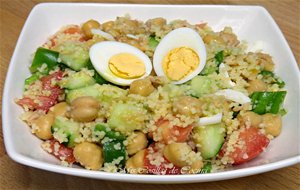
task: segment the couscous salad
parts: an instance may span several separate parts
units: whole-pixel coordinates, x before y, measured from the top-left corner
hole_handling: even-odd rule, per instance
[[[101,23],[92,19],[81,24],[64,26],[60,29],[35,51],[29,68],[32,75],[25,80],[23,97],[19,97],[14,101],[24,109],[21,119],[28,124],[33,134],[42,140],[41,147],[61,161],[62,165],[68,166],[77,165],[90,170],[136,174],[151,174],[164,175],[208,173],[217,171],[252,160],[268,149],[270,141],[280,135],[282,124],[282,117],[286,112],[282,106],[287,92],[283,89],[285,84],[274,72],[275,66],[271,56],[261,51],[247,51],[247,43],[239,40],[229,26],[220,31],[215,31],[206,23],[191,24],[184,20],[176,20],[168,22],[163,18],[153,18],[144,22],[125,16]]]

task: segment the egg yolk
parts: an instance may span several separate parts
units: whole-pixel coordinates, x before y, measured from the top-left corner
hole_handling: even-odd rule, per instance
[[[146,70],[145,65],[142,60],[141,60],[136,56],[132,54],[126,53],[119,53],[121,54],[117,54],[111,57],[109,61],[109,68],[113,74],[121,78],[128,79],[132,79],[140,77],[144,75]]]
[[[182,79],[191,73],[198,67],[200,60],[200,59],[196,52],[190,48],[186,47],[178,47],[180,48],[175,48],[173,49],[164,57],[163,62],[163,69],[167,77],[171,80],[177,81]]]

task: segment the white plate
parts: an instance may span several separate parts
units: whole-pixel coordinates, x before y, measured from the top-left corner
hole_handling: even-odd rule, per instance
[[[28,18],[21,33],[11,60],[5,83],[3,98],[3,130],[6,149],[9,156],[14,160],[22,164],[50,171],[72,175],[101,179],[132,182],[155,183],[182,183],[212,181],[234,178],[256,174],[280,168],[299,163],[300,159],[299,139],[300,135],[299,128],[299,72],[296,62],[290,49],[280,30],[270,15],[264,8],[257,6],[225,6],[203,5],[135,5],[113,4],[84,4],[46,3],[35,6]],[[205,21],[216,30],[220,30],[225,26],[231,26],[241,40],[247,40],[251,46],[256,40],[263,44],[264,50],[272,55],[276,64],[276,71],[286,82],[286,88],[288,92],[285,103],[288,113],[283,119],[283,129],[281,135],[270,143],[267,151],[249,163],[218,173],[191,175],[163,176],[119,174],[91,171],[79,168],[69,168],[60,166],[58,161],[40,148],[41,141],[31,134],[29,128],[19,119],[22,109],[14,103],[14,98],[21,97],[23,89],[24,79],[29,76],[30,55],[35,52],[36,48],[45,42],[48,36],[54,33],[62,26],[68,24],[79,24],[92,18],[102,22],[113,19],[117,16],[124,16],[127,12],[135,19],[144,20],[155,17],[163,17],[169,20],[178,19],[185,19],[194,24]]]

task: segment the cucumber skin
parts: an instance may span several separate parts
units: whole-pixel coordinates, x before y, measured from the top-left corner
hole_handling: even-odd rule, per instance
[[[114,161],[114,159],[118,159],[120,157],[124,157],[118,165],[122,167],[125,166],[126,154],[126,150],[125,146],[124,146],[122,141],[119,141],[115,140],[117,141],[108,142],[104,143],[103,146],[104,162],[106,163],[110,163]],[[120,149],[115,149],[115,144],[116,146],[119,142],[120,146]]]
[[[58,62],[59,53],[55,51],[40,47],[39,47],[36,52],[33,60],[31,65],[29,69],[30,69],[31,73],[33,73],[37,72],[39,67],[40,67],[44,64],[48,65],[47,66],[47,68],[43,74],[48,74],[48,72],[56,66],[58,65],[57,60]]]
[[[119,141],[122,141],[126,140],[126,137],[117,132],[110,129],[109,126],[104,125],[106,124],[98,123],[99,124],[95,125],[94,131],[101,131],[105,132],[105,137],[109,137],[107,138],[115,140]]]

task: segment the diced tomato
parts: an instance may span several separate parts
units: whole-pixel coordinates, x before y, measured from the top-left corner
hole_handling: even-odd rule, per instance
[[[53,80],[56,81],[60,81],[63,77],[63,73],[62,71],[58,71],[50,75],[42,77],[40,80],[42,81],[43,90],[50,90],[51,92],[51,93],[49,97],[55,100],[57,100],[58,96],[64,91],[57,85],[54,85],[52,84]]]
[[[43,89],[49,89],[53,88],[52,81],[53,79],[57,81],[61,80],[63,76],[63,72],[59,70],[59,71],[56,72],[49,75],[45,76],[40,79],[41,80],[43,85]]]
[[[200,23],[195,25],[197,26],[195,27],[203,29],[207,24],[208,23]]]
[[[251,128],[243,128],[239,130],[239,133],[238,138],[236,142],[233,146],[234,150],[229,153],[228,155],[229,159],[233,159],[233,164],[241,164],[253,159],[259,155],[268,145],[269,144],[269,140],[264,134],[260,133],[259,129],[258,129],[254,127],[249,127]],[[223,157],[228,150],[228,148],[227,144],[228,138],[227,140],[223,145],[218,156]]]
[[[35,95],[37,96],[33,99],[29,97],[25,97],[17,101],[18,104],[24,107],[26,106],[27,107],[32,110],[43,110],[47,112],[50,108],[51,107],[57,103],[58,98],[63,92],[63,90],[57,85],[53,85],[52,82],[58,81],[62,79],[63,75],[63,71],[58,71],[54,73],[47,76],[45,76],[40,79],[42,83],[42,89],[40,89],[40,94],[42,95]],[[43,95],[42,93],[45,89],[46,90],[50,91],[50,95],[48,96]],[[37,101],[34,100],[36,99]]]
[[[69,163],[74,163],[76,161],[74,156],[73,153],[73,149],[66,147],[65,146],[61,144],[57,141],[53,139],[51,140],[50,141],[50,148],[51,152],[48,152],[53,155],[57,158],[61,160],[65,161]],[[56,146],[59,145],[59,146],[57,149]]]
[[[176,175],[181,174],[181,168],[174,165],[173,166],[172,168],[166,167],[166,166],[171,163],[162,155],[161,156],[163,157],[164,161],[158,166],[151,164],[149,159],[148,159],[149,149],[150,149],[154,148],[152,149],[156,152],[158,152],[153,143],[153,145],[149,145],[151,146],[145,151],[144,162],[144,166],[146,167],[147,171],[149,174],[164,175]]]
[[[41,110],[48,111],[50,107],[51,107],[57,102],[54,99],[46,96],[38,96],[36,97],[40,103],[39,104],[34,101],[33,99],[26,97],[23,98],[19,100],[18,101],[17,103],[22,106],[26,106],[27,107],[31,110],[37,109],[35,110]]]
[[[79,34],[82,36],[79,39],[79,41],[84,42],[82,41],[86,41],[79,26],[73,25],[75,26],[70,27],[63,31],[64,34],[68,34],[72,35],[75,34]],[[54,35],[50,40],[51,43],[50,48],[50,49],[57,45],[57,41],[58,35]]]
[[[51,43],[51,47],[54,47],[56,44],[55,39],[56,41],[56,37],[50,39]]]
[[[151,135],[154,135],[160,131],[164,142],[167,144],[173,140],[175,140],[175,142],[185,142],[188,138],[188,137],[192,130],[192,125],[185,127],[185,128],[177,126],[172,126],[170,129],[169,124],[171,123],[167,120],[163,119],[159,119],[156,123],[157,128],[161,128],[161,130],[157,130],[152,132],[153,134]]]
[[[70,34],[81,33],[80,27],[78,26],[74,26],[69,28],[68,28],[65,30],[64,31],[65,34]]]

